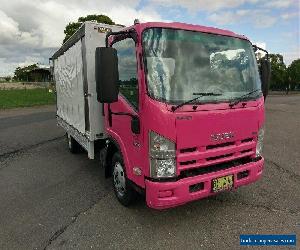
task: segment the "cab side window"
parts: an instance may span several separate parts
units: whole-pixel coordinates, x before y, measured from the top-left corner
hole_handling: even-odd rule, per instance
[[[120,92],[128,101],[131,104],[138,110],[138,90],[137,69],[137,65],[135,47],[135,43],[132,39],[128,38],[115,43],[113,46],[117,51],[118,59],[119,81],[119,86]]]

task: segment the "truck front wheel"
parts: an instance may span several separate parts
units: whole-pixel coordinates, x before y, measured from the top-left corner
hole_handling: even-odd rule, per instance
[[[120,154],[121,153],[116,152],[113,156],[112,161],[112,175],[114,191],[117,198],[122,205],[127,206],[128,206],[135,200],[136,194],[135,190],[132,188],[127,178],[126,174],[123,160]]]

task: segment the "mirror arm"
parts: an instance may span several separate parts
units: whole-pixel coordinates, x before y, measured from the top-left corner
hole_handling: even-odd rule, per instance
[[[262,48],[257,46],[258,45],[254,45],[252,44],[253,49],[254,47],[255,52],[258,50],[260,50],[266,53],[266,59],[269,60],[269,55],[268,51]]]
[[[108,104],[108,115],[109,125],[111,128],[112,124],[112,115],[119,115],[128,116],[132,118],[136,117],[138,116],[130,113],[124,112],[113,112],[111,109],[110,104]]]
[[[117,115],[130,116],[132,118],[136,117],[137,116],[130,113],[124,112],[111,112],[112,115]]]
[[[108,40],[109,36],[112,35],[112,32],[108,32],[106,35],[105,42],[105,46],[108,47],[109,47]]]
[[[125,38],[129,38],[129,37],[133,39],[135,42],[136,44],[138,39],[137,36],[138,38],[136,31],[133,29],[131,29],[131,30],[115,32],[109,32],[106,34],[105,43],[106,47],[109,47],[109,40],[108,42],[109,37],[113,35],[115,36],[122,35],[124,36],[121,40]],[[119,41],[120,40],[116,40],[115,42]]]
[[[110,104],[108,104],[108,117],[109,125],[111,128],[112,124],[112,113]]]

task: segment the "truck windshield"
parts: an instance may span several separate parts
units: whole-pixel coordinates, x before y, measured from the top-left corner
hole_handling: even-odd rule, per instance
[[[198,103],[231,101],[254,90],[260,90],[261,85],[254,52],[249,41],[237,38],[212,34],[183,30],[179,30],[167,28],[152,28],[144,31],[143,36],[143,44],[145,56],[148,90],[149,95],[153,98],[167,103],[176,104],[184,102],[195,97],[193,93],[206,92],[218,93],[221,95],[209,95],[197,100]],[[261,94],[261,91],[257,91],[248,98],[254,98]]]

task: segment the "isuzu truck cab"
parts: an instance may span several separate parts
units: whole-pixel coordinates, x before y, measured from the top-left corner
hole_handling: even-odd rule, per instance
[[[262,174],[264,163],[262,152],[265,119],[264,100],[267,94],[270,71],[270,66],[267,55],[261,60],[258,68],[255,52],[258,48],[245,37],[226,30],[182,23],[136,23],[130,27],[119,27],[115,30],[107,25],[98,24],[91,28],[102,35],[103,43],[98,46],[96,37],[95,47],[91,52],[92,61],[91,80],[88,84],[95,85],[95,93],[84,94],[84,98],[93,98],[99,102],[97,116],[102,129],[97,138],[97,148],[100,153],[100,165],[104,167],[107,176],[111,176],[116,197],[124,205],[129,205],[134,199],[137,192],[144,193],[148,207],[162,210],[247,185],[259,179]],[[79,144],[89,151],[93,149],[89,156],[93,158],[94,148],[79,137],[90,138],[90,133],[80,133],[62,117],[58,108],[58,121],[67,131],[71,151],[75,152]],[[69,45],[53,56],[55,78],[58,88],[57,92],[59,104],[65,83],[59,73],[62,68],[55,61],[73,46]],[[89,112],[88,118],[82,117],[83,121],[94,120]],[[82,101],[83,109],[91,103]],[[87,34],[74,42],[89,38]],[[88,131],[89,127],[85,125],[84,132]]]

